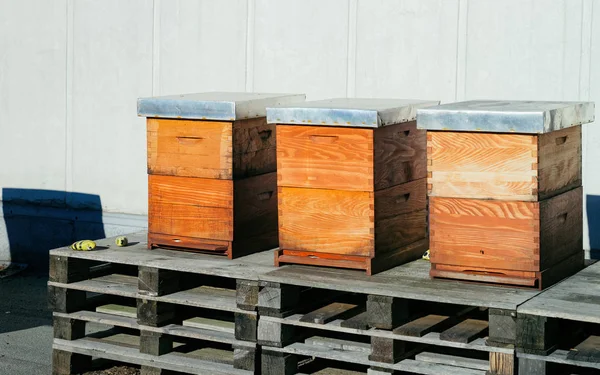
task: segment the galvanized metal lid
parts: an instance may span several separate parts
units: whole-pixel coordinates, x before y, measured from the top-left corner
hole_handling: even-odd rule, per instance
[[[137,104],[138,116],[148,117],[194,119],[211,120],[221,120],[232,121],[266,116],[266,107],[269,106],[301,102],[305,100],[305,94],[286,94],[230,92],[207,92],[205,93],[188,94],[143,98],[139,98]]]
[[[417,108],[437,105],[440,101],[429,101],[406,99],[373,99],[351,98],[338,98],[300,103],[296,104],[275,106],[267,108],[267,122],[279,124],[312,125],[317,125],[376,128],[388,125],[406,122],[415,120]]]
[[[534,101],[502,101],[478,100],[446,104],[417,110],[417,128],[422,129],[433,130],[466,131],[533,133],[546,133],[594,121],[594,114],[595,104],[591,102],[556,102]]]

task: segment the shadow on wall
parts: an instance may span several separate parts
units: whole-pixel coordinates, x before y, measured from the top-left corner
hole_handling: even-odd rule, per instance
[[[586,195],[586,209],[588,221],[589,236],[590,246],[590,259],[600,259],[600,196],[594,195]]]
[[[49,261],[48,250],[68,245],[80,239],[97,239],[105,237],[102,215],[101,199],[98,195],[49,190],[10,188],[2,188],[2,206],[7,238],[0,246],[4,247],[8,245],[8,249],[0,249],[0,260],[2,260],[2,251],[8,250],[12,262],[27,263],[30,269],[47,273]]]

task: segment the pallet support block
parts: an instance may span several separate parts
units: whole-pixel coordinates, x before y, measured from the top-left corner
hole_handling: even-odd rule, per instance
[[[50,255],[50,262],[49,281],[64,283],[70,283],[85,280],[89,278],[90,264],[88,260],[70,257]]]
[[[141,330],[140,333],[140,352],[146,354],[157,356],[169,353],[173,350],[173,337],[166,334],[150,331]]]
[[[299,338],[297,331],[295,326],[288,325],[263,319],[259,319],[258,328],[257,341],[259,345],[276,347],[281,348],[293,342]]]
[[[139,298],[137,301],[137,312],[138,324],[156,327],[162,326],[173,322],[176,317],[175,305],[172,304]]]
[[[70,313],[81,310],[85,307],[87,300],[85,291],[75,290],[52,286],[49,285],[47,289],[48,291],[48,307],[51,311],[65,313]]]
[[[234,312],[235,328],[235,337],[237,340],[244,341],[256,342],[257,340],[258,318],[256,314],[251,314],[240,312]]]
[[[389,364],[393,364],[400,360],[405,353],[405,348],[406,346],[404,342],[388,338],[373,336],[371,338],[371,352],[369,356],[370,361],[387,363]]]
[[[296,307],[300,300],[300,295],[301,287],[290,285],[286,285],[278,283],[266,282],[261,282],[260,290],[258,296],[259,315],[274,316],[278,316],[284,312],[293,308]]]
[[[271,351],[266,348],[262,348],[261,373],[263,375],[295,375],[297,372],[299,359],[297,355],[279,352]]]
[[[180,273],[174,271],[143,266],[140,266],[138,273],[138,292],[140,295],[153,296],[161,296],[173,293],[179,290],[179,277]]]
[[[91,358],[90,356],[54,349],[53,348],[52,357],[52,375],[72,375],[84,373],[84,372],[89,370],[91,366]]]
[[[53,324],[54,338],[62,339],[67,340],[76,340],[85,337],[85,332],[86,322],[81,320],[73,319],[65,317],[53,316]]]
[[[234,352],[233,355],[233,364],[234,368],[239,369],[256,372],[260,369],[260,347],[252,348],[244,347],[236,345],[233,345]]]
[[[388,330],[391,330],[400,325],[407,322],[409,317],[409,304],[407,300],[404,300],[387,296],[368,295],[367,304],[368,323],[371,327]]]
[[[560,332],[557,319],[520,313],[517,317],[517,326],[516,345],[519,350],[526,353],[535,354],[546,355],[555,349]]]
[[[516,342],[517,322],[517,315],[516,311],[490,308],[488,313],[489,331],[489,335],[487,341],[487,345],[494,346],[514,346]]]
[[[257,309],[258,305],[259,287],[259,281],[241,280],[237,279],[236,282],[236,303],[238,308],[243,310],[254,311]]]

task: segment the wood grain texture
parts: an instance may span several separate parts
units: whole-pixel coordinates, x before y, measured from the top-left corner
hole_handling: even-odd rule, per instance
[[[375,220],[377,221],[392,218],[404,214],[422,210],[427,208],[426,178],[422,178],[421,179],[398,185],[388,188],[376,191],[375,194]]]
[[[227,122],[147,118],[147,126],[148,170],[149,174],[157,174],[173,176],[194,177],[224,179],[231,179],[233,166],[232,139],[232,123]]]
[[[380,128],[374,130],[374,189],[378,190],[426,177],[427,168],[426,135],[426,130],[417,130],[415,121],[411,122],[387,126]]]
[[[511,354],[490,352],[489,359],[490,375],[512,375],[517,374],[517,362],[515,354]]]
[[[351,191],[279,187],[279,240],[280,248],[287,250],[300,250],[338,254],[370,256],[373,252],[374,244],[374,198],[373,193]]]
[[[430,217],[431,263],[439,264],[457,265],[467,267],[482,267],[499,269],[525,271],[540,271],[540,241],[539,202],[497,201],[430,197]]]
[[[229,241],[233,241],[233,212],[231,207],[233,191],[233,182],[229,180],[218,180],[168,176],[150,176],[149,181],[151,185],[149,189],[149,232],[169,235]]]
[[[538,137],[538,186],[539,200],[543,200],[582,185],[582,145],[581,126],[576,126],[561,130],[549,133],[543,134]]]
[[[373,191],[373,130],[367,129],[332,127],[278,125],[277,130],[277,158],[278,186],[289,187],[300,187],[330,189],[339,189],[353,191]]]
[[[428,132],[427,139],[428,163],[428,182],[430,196],[445,197],[533,201],[537,200],[537,137],[528,135],[452,132]]]
[[[234,121],[233,126],[233,178],[236,179],[259,175],[276,171],[276,135],[275,124],[267,124],[265,117],[251,119]]]

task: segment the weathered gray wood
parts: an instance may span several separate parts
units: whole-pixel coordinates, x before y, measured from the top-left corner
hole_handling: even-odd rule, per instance
[[[362,307],[354,304],[334,302],[304,315],[301,319],[301,321],[306,322],[313,322],[319,324],[324,324],[329,322],[335,319],[342,319],[347,316],[351,316],[362,311],[363,311]]]
[[[249,314],[245,312],[237,312],[234,314],[235,324],[235,335],[236,339],[244,341],[248,341],[257,342],[257,328],[258,320],[256,314]]]
[[[557,364],[563,364],[567,365],[580,367],[585,368],[600,369],[600,363],[575,360],[572,360],[567,357],[570,351],[564,350],[556,350],[547,355],[529,354],[531,353],[518,352],[518,356],[519,368],[522,361],[526,359],[533,361],[545,362]]]
[[[373,362],[381,362],[393,364],[402,358],[406,350],[406,344],[405,342],[383,337],[371,336],[371,351],[368,359]]]
[[[387,368],[397,370],[429,375],[484,375],[486,371],[423,362],[410,359],[405,359],[393,364],[369,361],[367,354],[354,351],[342,351],[320,346],[315,346],[302,343],[295,343],[282,348],[269,348],[269,351],[273,351],[327,359],[370,366],[372,367]]]
[[[159,333],[155,332],[142,330],[140,333],[140,352],[143,353],[158,356],[171,352],[173,349],[173,340],[172,336],[163,333]]]
[[[234,344],[241,347],[253,348],[257,345],[253,343],[239,341],[235,339],[232,329],[225,332],[217,331],[213,329],[206,329],[170,324],[162,327],[140,326],[135,318],[129,318],[113,315],[87,311],[81,311],[69,314],[54,313],[55,316],[107,325],[115,326],[134,329],[142,329],[155,332],[169,334],[169,335],[214,342],[218,342],[228,344]]]
[[[82,373],[90,369],[91,365],[91,356],[75,353],[55,348],[52,353],[52,375],[69,375]]]
[[[340,324],[341,327],[347,328],[351,328],[361,330],[366,330],[369,328],[368,321],[368,312],[364,311],[348,319],[343,320]]]
[[[547,354],[554,349],[558,341],[559,333],[558,321],[555,319],[521,313],[517,314],[517,328],[516,347],[520,350],[534,354]]]
[[[366,275],[358,271],[329,268],[321,268],[297,265],[284,267],[262,275],[261,280],[318,288],[325,288],[347,292],[368,294],[435,302],[482,307],[488,307],[514,310],[521,304],[538,294],[539,291],[501,287],[490,285],[435,279],[429,277],[430,263],[424,260],[417,260],[371,276]]]
[[[533,298],[519,306],[518,310],[518,314],[522,314],[534,315],[594,323],[600,323],[600,310],[598,306],[600,303],[600,262],[596,262],[574,275],[560,283],[542,292]]]
[[[367,306],[368,321],[370,326],[381,329],[391,330],[407,321],[409,316],[409,302],[406,300],[386,296],[368,295]]]
[[[428,315],[409,322],[393,330],[395,334],[417,337],[422,337],[427,334],[436,330],[440,330],[444,328],[449,320],[449,316],[435,315]]]
[[[258,306],[259,285],[258,281],[244,280],[236,280],[236,297],[237,307],[240,309],[252,311],[256,310]]]
[[[208,286],[202,286],[191,289],[177,292],[167,295],[159,297],[146,297],[149,299],[176,304],[233,312],[242,311],[236,307],[236,292],[231,289],[220,288]]]
[[[489,330],[488,345],[513,345],[516,343],[517,327],[516,310],[489,309],[489,316],[488,320],[489,326]]]
[[[466,343],[470,342],[486,333],[488,328],[488,322],[480,320],[472,319],[466,319],[460,323],[446,330],[440,334],[440,339],[447,341]]]
[[[155,326],[153,327],[162,326],[174,322],[176,318],[176,313],[174,305],[156,301],[155,300],[137,299],[137,313],[138,323],[141,325]]]
[[[556,364],[550,362],[546,362],[543,360],[537,359],[523,358],[519,358],[518,363],[518,374],[552,375],[556,374],[555,367],[556,369]]]
[[[296,355],[280,352],[273,351],[266,348],[263,348],[261,359],[261,375],[294,375],[297,373],[298,365],[298,358]]]
[[[84,259],[72,258],[64,256],[60,256],[50,255],[49,281],[64,283],[70,283],[84,280],[89,277],[90,266],[90,262]]]
[[[247,371],[233,368],[233,366],[188,357],[171,353],[160,356],[159,357],[141,353],[137,349],[119,345],[85,339],[81,339],[73,341],[55,339],[53,346],[54,349],[107,359],[127,363],[164,369],[198,375],[251,375],[254,373]]]
[[[66,284],[53,282],[49,282],[48,285],[57,287],[90,292],[135,298],[137,294],[137,278],[132,276],[113,274],[92,279]]]
[[[173,354],[189,357],[195,358],[212,362],[219,363],[227,364],[233,366],[234,362],[233,353],[232,351],[218,348],[210,347],[203,347],[184,354],[182,353],[175,353]]]
[[[273,251],[266,251],[249,255],[231,260],[219,255],[202,254],[160,249],[147,250],[147,232],[140,232],[127,235],[132,245],[123,248],[114,245],[116,236],[95,241],[98,246],[107,247],[106,249],[95,251],[72,251],[68,247],[52,250],[51,255],[61,256],[105,262],[151,267],[182,272],[217,276],[248,280],[259,280],[259,276],[275,269],[273,265]]]
[[[316,346],[322,345],[334,349],[339,350],[356,351],[366,353],[368,354],[371,353],[371,345],[368,343],[358,342],[318,336],[313,336],[305,340],[305,344]]]
[[[469,343],[460,343],[448,341],[442,341],[440,338],[440,333],[432,332],[427,334],[422,337],[415,337],[396,334],[389,330],[370,329],[364,330],[344,327],[342,326],[343,320],[337,320],[321,325],[315,323],[301,322],[302,314],[296,314],[285,318],[271,317],[260,317],[259,322],[259,336],[260,334],[260,325],[269,322],[280,323],[284,325],[301,327],[314,328],[330,331],[370,336],[375,336],[394,339],[411,342],[434,345],[488,352],[513,353],[515,349],[499,347],[493,347],[486,345],[486,340],[483,338],[478,338]]]
[[[86,293],[83,291],[66,289],[62,287],[58,287],[53,285],[48,285],[48,308],[52,311],[68,313],[83,309],[86,304]]]
[[[258,351],[254,348],[241,347],[234,345],[233,347],[234,351],[233,356],[233,364],[234,368],[255,372],[258,371],[257,364],[258,366]]]
[[[71,318],[58,316],[53,316],[53,324],[54,338],[69,340],[73,340],[85,337],[85,321],[76,320]]]
[[[427,352],[423,352],[415,355],[415,360],[426,362],[442,364],[458,367],[462,367],[466,368],[477,369],[487,371],[490,367],[489,361],[476,359],[465,357],[461,357],[444,354]]]
[[[179,290],[179,279],[180,273],[174,271],[156,268],[154,267],[140,266],[138,272],[138,294],[145,296],[160,296],[173,293]]]
[[[574,348],[570,350],[568,356],[567,354],[567,359],[576,361],[580,361],[600,363],[600,336],[589,336],[588,338]]]
[[[260,345],[278,347],[282,347],[301,338],[295,327],[291,325],[282,324],[281,322],[268,320],[261,317],[258,322],[257,340]]]
[[[370,367],[367,371],[367,375],[385,375],[394,374],[395,372],[395,370],[376,367]]]
[[[137,311],[136,307],[127,306],[112,304],[109,304],[96,307],[96,312],[126,317],[131,318],[137,318]]]
[[[233,322],[216,319],[207,318],[203,317],[195,317],[193,318],[187,319],[182,322],[183,326],[191,327],[222,332],[233,334],[235,333],[235,323]]]

